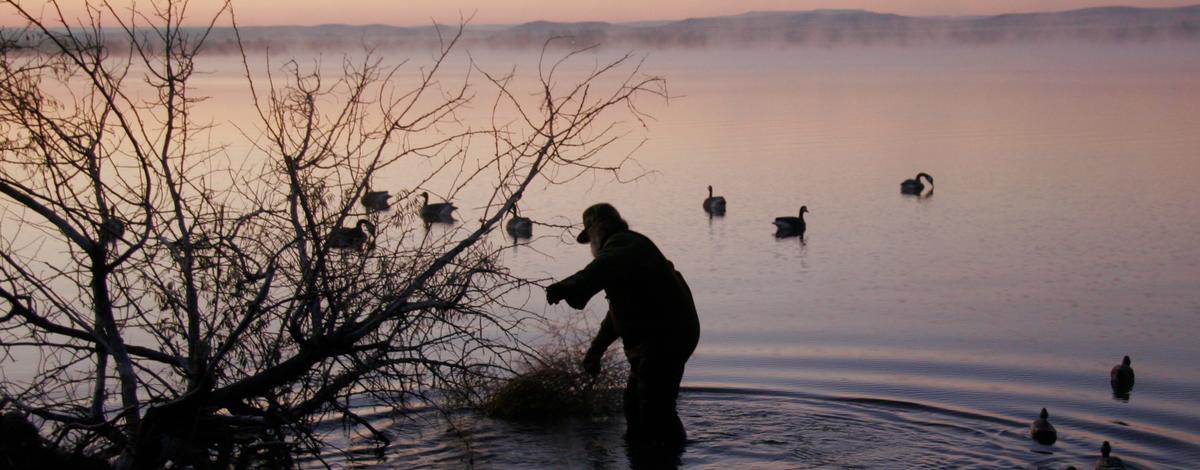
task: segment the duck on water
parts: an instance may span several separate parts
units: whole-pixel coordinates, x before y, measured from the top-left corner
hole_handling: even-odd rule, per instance
[[[1135,376],[1134,371],[1131,366],[1131,360],[1129,356],[1124,356],[1121,364],[1114,366],[1110,372],[1110,384],[1113,390],[1114,394],[1126,398],[1133,387],[1135,382]]]
[[[708,197],[703,200],[703,207],[706,212],[716,215],[723,215],[726,210],[726,199],[722,196],[713,196],[713,188],[710,184],[708,187]]]
[[[923,177],[928,180],[930,189],[932,189],[934,185],[933,177],[926,173],[922,172],[917,174],[915,178],[904,180],[901,184],[901,193],[912,195],[921,195],[925,188],[925,186],[921,181]]]
[[[780,238],[797,236],[802,238],[806,230],[806,223],[803,215],[808,212],[807,206],[802,206],[797,217],[777,217],[773,223],[777,228],[775,236]]]
[[[1050,445],[1056,442],[1057,438],[1056,428],[1048,421],[1049,415],[1046,408],[1042,408],[1039,418],[1031,424],[1030,435],[1033,440],[1044,445]]]
[[[327,237],[327,243],[330,248],[345,250],[361,250],[368,238],[375,234],[375,226],[369,221],[361,218],[354,227],[337,227],[332,230]]]
[[[1111,451],[1111,446],[1108,441],[1104,441],[1101,448],[1101,456],[1097,461],[1094,467],[1094,470],[1123,470],[1127,468],[1122,460],[1118,457],[1110,455]]]
[[[360,200],[361,203],[368,212],[377,212],[387,210],[390,206],[388,200],[391,196],[388,191],[373,191],[369,190],[364,193]]]
[[[427,192],[422,192],[421,195],[423,202],[419,212],[420,217],[427,223],[433,223],[437,222],[444,223],[452,223],[454,220],[452,214],[456,207],[452,204],[448,202],[438,203],[429,203],[429,197]]]
[[[520,216],[515,203],[510,209],[512,216],[506,223],[505,227],[508,234],[515,239],[527,239],[532,237],[533,222],[530,218]]]

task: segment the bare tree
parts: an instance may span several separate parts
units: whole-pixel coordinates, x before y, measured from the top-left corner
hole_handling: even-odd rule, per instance
[[[355,413],[355,402],[403,410],[414,400],[506,371],[509,361],[524,350],[513,329],[536,314],[503,302],[505,295],[536,282],[514,276],[498,260],[502,247],[488,236],[535,180],[555,184],[590,172],[618,172],[624,158],[606,159],[603,150],[644,118],[634,103],[639,95],[666,96],[662,79],[642,75],[639,63],[627,55],[573,79],[562,78],[562,68],[585,51],[567,52],[539,64],[534,99],[514,90],[514,73],[495,75],[472,65],[465,81],[440,79],[463,27],[449,33],[426,67],[388,66],[375,55],[345,61],[332,79],[317,66],[287,61],[261,80],[244,53],[245,77],[259,123],[245,130],[260,158],[248,164],[230,157],[195,111],[202,99],[193,88],[196,63],[210,30],[233,15],[227,4],[205,27],[183,27],[187,1],[158,2],[148,13],[121,11],[106,3],[81,20],[65,17],[52,0],[45,15],[12,0],[5,5],[29,23],[25,30],[6,30],[0,40],[0,349],[4,361],[31,371],[0,377],[0,406],[32,416],[60,452],[100,459],[120,467],[155,468],[166,464],[224,464],[274,448],[281,455],[320,451],[325,444],[312,432],[313,422],[338,414],[383,441],[387,437]],[[481,193],[479,220],[433,236],[419,216],[418,194],[436,183],[446,197]],[[389,211],[372,210],[362,204],[375,182],[422,172]],[[490,125],[473,126],[459,118],[469,105],[482,102],[493,110]]]

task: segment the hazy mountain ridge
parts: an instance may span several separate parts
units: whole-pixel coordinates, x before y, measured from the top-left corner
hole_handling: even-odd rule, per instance
[[[914,17],[861,10],[753,11],[731,16],[692,18],[678,21],[629,23],[583,22],[568,23],[536,21],[513,26],[467,26],[461,41],[471,48],[507,48],[540,47],[553,37],[570,37],[560,45],[599,45],[644,48],[781,45],[830,47],[884,45],[963,44],[971,45],[1053,41],[1100,43],[1183,41],[1200,41],[1200,5],[1172,8],[1104,7],[1057,12],[1043,12],[964,17]],[[279,52],[301,49],[326,50],[412,48],[429,48],[453,36],[457,26],[400,27],[384,25],[351,25],[329,24],[314,26],[269,26],[241,27],[238,32],[246,49]],[[232,28],[218,28],[210,34],[207,52],[236,52],[236,37]]]

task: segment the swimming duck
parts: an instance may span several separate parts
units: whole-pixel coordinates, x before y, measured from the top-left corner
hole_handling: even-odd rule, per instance
[[[1031,437],[1037,442],[1044,445],[1050,445],[1056,442],[1057,438],[1056,428],[1048,421],[1048,411],[1044,408],[1040,412],[1040,417],[1031,424],[1030,433]]]
[[[801,206],[798,217],[777,217],[773,223],[777,228],[776,237],[803,236],[806,230],[806,223],[803,217],[808,210],[806,206]]]
[[[367,191],[360,199],[362,205],[370,212],[382,211],[387,210],[390,206],[388,200],[391,196],[388,191]]]
[[[375,233],[375,226],[367,220],[361,219],[353,228],[347,227],[338,227],[333,229],[328,236],[327,241],[329,247],[336,249],[350,249],[357,250],[361,249],[368,238],[368,231],[372,237]]]
[[[533,223],[531,219],[527,217],[522,217],[518,215],[517,208],[515,203],[510,210],[513,216],[507,221],[505,227],[508,234],[514,238],[532,238],[532,233]]]
[[[430,204],[428,201],[429,197],[427,192],[422,192],[423,203],[419,213],[421,218],[426,222],[443,222],[448,223],[453,221],[452,212],[457,208],[448,202]]]
[[[1104,441],[1101,448],[1102,456],[1097,461],[1094,468],[1096,470],[1123,470],[1126,468],[1123,462],[1120,458],[1114,456],[1110,456],[1111,450],[1111,446],[1108,441]]]
[[[125,226],[121,221],[115,218],[106,218],[100,225],[100,244],[102,245],[115,244],[123,235],[125,231]]]
[[[901,192],[904,194],[919,195],[924,191],[925,187],[921,180],[922,177],[928,179],[931,189],[934,185],[933,179],[928,173],[920,172],[915,178],[906,180],[901,183]]]
[[[1124,356],[1122,363],[1113,367],[1110,373],[1110,383],[1114,391],[1120,393],[1125,393],[1129,391],[1133,388],[1135,380],[1135,375],[1131,365],[1131,360],[1129,356]]]
[[[708,197],[704,200],[703,205],[704,211],[715,214],[723,214],[726,210],[726,199],[722,196],[713,196],[713,188],[710,184],[708,187]]]

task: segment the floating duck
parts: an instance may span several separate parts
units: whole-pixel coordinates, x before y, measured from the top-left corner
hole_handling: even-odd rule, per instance
[[[1123,462],[1120,458],[1114,456],[1110,456],[1111,450],[1111,446],[1108,441],[1104,441],[1101,448],[1101,456],[1097,461],[1093,470],[1124,470],[1126,468]]]
[[[708,196],[703,203],[703,207],[705,211],[712,214],[721,215],[725,213],[726,209],[726,199],[722,196],[713,196],[713,188],[710,184],[708,187]]]
[[[1031,437],[1037,442],[1044,445],[1050,445],[1056,442],[1057,438],[1056,428],[1047,420],[1049,416],[1047,411],[1044,407],[1040,412],[1040,417],[1031,424],[1030,433]]]
[[[1124,356],[1122,363],[1113,367],[1110,373],[1110,384],[1115,392],[1119,394],[1126,394],[1133,388],[1135,381],[1135,376],[1134,371],[1131,366],[1131,360],[1129,356]]]
[[[515,203],[510,210],[513,216],[506,223],[505,227],[508,234],[514,238],[532,238],[533,223],[531,219],[527,217],[523,217],[519,216]]]
[[[115,218],[107,218],[99,225],[100,239],[100,244],[102,245],[115,244],[123,235],[125,231],[125,226],[121,221]]]
[[[391,196],[388,191],[367,191],[360,199],[361,204],[370,212],[386,211],[390,206],[388,200]]]
[[[448,202],[430,204],[428,201],[429,197],[427,192],[422,192],[423,203],[419,213],[420,217],[426,222],[441,222],[448,223],[454,221],[452,214],[456,207],[452,204]]]
[[[806,223],[803,217],[808,210],[806,206],[801,206],[798,217],[777,217],[773,223],[777,228],[776,236],[781,238],[795,236],[803,237],[806,230]]]
[[[933,178],[928,173],[920,172],[915,178],[906,180],[901,183],[901,192],[904,194],[919,195],[923,192],[925,187],[921,181],[922,177],[928,179],[930,187],[932,188],[934,184]]]
[[[367,220],[363,219],[358,221],[354,227],[338,227],[333,229],[328,236],[327,241],[329,247],[336,249],[348,249],[357,250],[361,249],[368,238],[368,231],[372,237],[375,233],[375,226]]]

